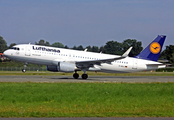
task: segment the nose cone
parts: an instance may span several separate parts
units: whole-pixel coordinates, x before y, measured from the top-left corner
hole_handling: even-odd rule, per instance
[[[8,57],[10,54],[9,50],[7,50],[3,52],[3,56]]]

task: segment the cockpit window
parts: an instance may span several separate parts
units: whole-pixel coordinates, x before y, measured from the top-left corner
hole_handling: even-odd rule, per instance
[[[21,49],[17,47],[13,47],[10,49],[19,50]]]

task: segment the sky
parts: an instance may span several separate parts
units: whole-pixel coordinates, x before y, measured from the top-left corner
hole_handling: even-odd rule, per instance
[[[145,47],[158,35],[166,35],[167,37],[163,48],[168,45],[174,45],[174,0],[0,0],[0,34],[6,41],[9,46],[12,43],[21,44],[25,43],[30,43],[34,44],[41,39],[43,39],[51,44],[59,42],[70,47],[82,45],[84,47],[89,46],[101,46],[105,45],[109,41],[113,40],[115,41],[122,42],[127,39],[135,39],[142,42],[142,46]]]

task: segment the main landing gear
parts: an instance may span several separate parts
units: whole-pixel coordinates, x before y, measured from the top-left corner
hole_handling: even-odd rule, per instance
[[[81,78],[82,76],[82,79],[87,79],[88,77],[88,75],[86,74],[82,74]]]
[[[81,77],[83,78],[81,79],[87,79],[88,77],[89,76],[85,73],[84,74],[83,73]],[[73,75],[74,78],[77,79],[79,78],[79,74],[75,71],[75,73]]]
[[[77,78],[78,80],[79,74],[75,72],[73,75],[73,76],[76,80]]]

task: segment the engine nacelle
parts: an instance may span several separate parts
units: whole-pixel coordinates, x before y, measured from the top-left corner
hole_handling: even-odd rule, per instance
[[[75,72],[73,71],[77,68],[76,67],[75,63],[61,62],[59,62],[58,65],[58,70],[61,72]]]
[[[58,65],[57,66],[51,65],[47,66],[47,70],[49,71],[56,72],[74,72],[75,68],[76,68],[75,63],[62,62],[58,62]]]
[[[58,72],[57,66],[51,65],[47,65],[47,70],[50,71],[54,72]]]

